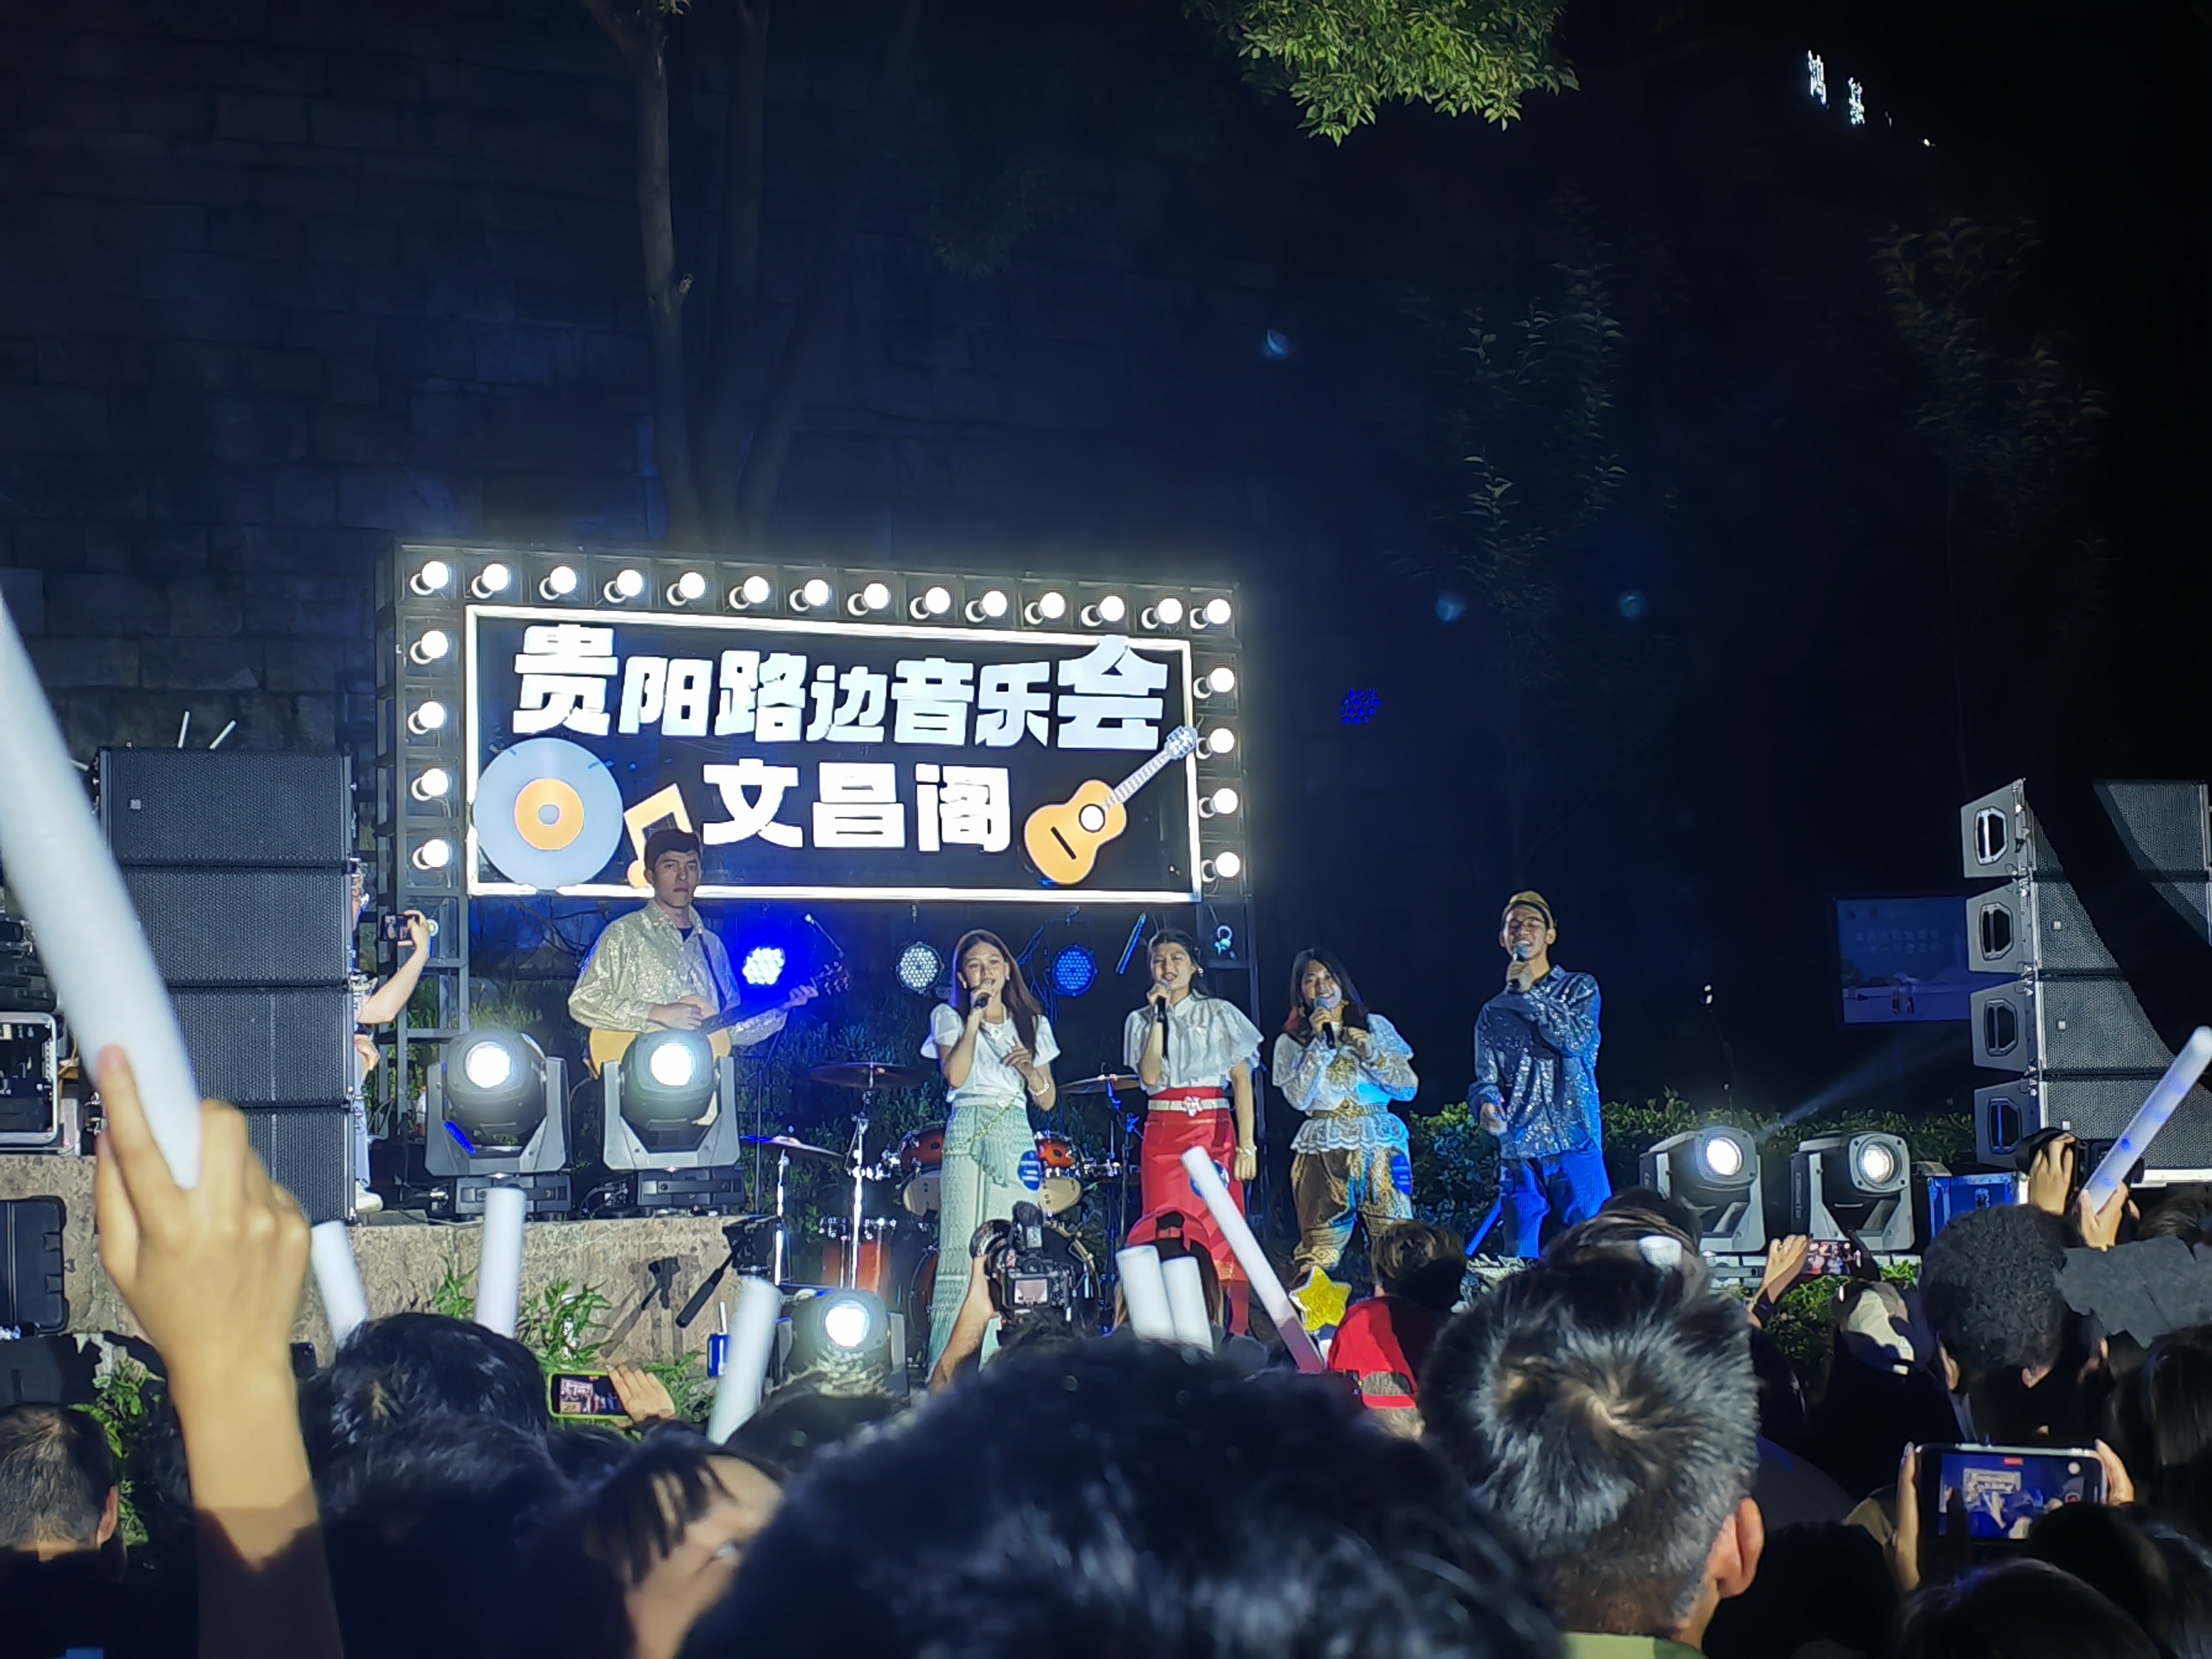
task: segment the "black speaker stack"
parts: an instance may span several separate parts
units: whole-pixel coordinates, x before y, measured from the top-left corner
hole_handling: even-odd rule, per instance
[[[274,1177],[294,1194],[312,1222],[349,1218],[353,1209],[354,994],[352,985],[354,809],[349,760],[343,755],[109,748],[99,755],[100,819],[176,1009],[183,1037],[202,1091],[244,1110],[252,1144]]]

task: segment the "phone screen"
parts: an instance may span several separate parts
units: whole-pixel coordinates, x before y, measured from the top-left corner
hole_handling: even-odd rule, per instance
[[[1923,1515],[1932,1515],[1935,1534],[1984,1543],[2021,1540],[2037,1517],[2067,1504],[2104,1500],[2104,1472],[2093,1450],[2076,1449],[2041,1449],[1951,1445],[1922,1449],[1920,1467]]]
[[[627,1416],[610,1378],[603,1374],[554,1374],[549,1382],[550,1407],[554,1416],[621,1418]]]

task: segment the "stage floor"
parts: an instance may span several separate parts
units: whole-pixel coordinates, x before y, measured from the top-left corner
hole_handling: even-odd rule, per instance
[[[704,1352],[708,1334],[720,1328],[711,1303],[685,1331],[675,1327],[675,1315],[727,1254],[723,1218],[681,1217],[532,1223],[526,1228],[521,1290],[526,1305],[556,1282],[598,1291],[609,1303],[598,1338],[607,1342],[601,1364],[664,1361]],[[64,1268],[70,1331],[142,1334],[100,1266],[92,1233],[93,1158],[0,1155],[0,1199],[59,1196],[65,1205]],[[383,1217],[349,1230],[372,1315],[432,1309],[436,1288],[450,1270],[473,1284],[481,1229],[475,1224],[428,1224],[403,1217]],[[319,1359],[327,1364],[331,1350],[327,1321],[310,1275],[295,1329],[295,1340],[313,1343]],[[652,1264],[673,1259],[665,1306],[656,1288]],[[738,1280],[731,1273],[717,1291],[720,1300],[733,1299]]]

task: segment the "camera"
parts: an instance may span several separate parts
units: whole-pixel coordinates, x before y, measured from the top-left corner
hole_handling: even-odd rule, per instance
[[[1066,1233],[1047,1222],[1038,1205],[1025,1201],[1015,1204],[1012,1221],[992,1221],[978,1232],[977,1267],[983,1273],[994,1307],[1001,1320],[1000,1345],[1004,1348],[1029,1329],[1042,1328],[1069,1331],[1075,1327],[1089,1276],[1087,1267]]]

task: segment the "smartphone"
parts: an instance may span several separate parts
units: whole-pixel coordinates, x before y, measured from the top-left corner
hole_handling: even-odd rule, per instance
[[[403,944],[409,940],[409,916],[407,913],[385,915],[381,919],[380,929],[381,938],[386,941]],[[425,919],[431,937],[434,938],[439,931],[435,920]]]
[[[557,1417],[627,1419],[627,1414],[608,1375],[594,1373],[556,1373],[549,1378],[549,1400],[551,1413]]]
[[[1918,1493],[1923,1539],[1944,1539],[1987,1551],[2018,1546],[2039,1516],[2069,1504],[2106,1501],[2105,1472],[2094,1449],[1942,1444],[1921,1446],[1918,1452]]]

